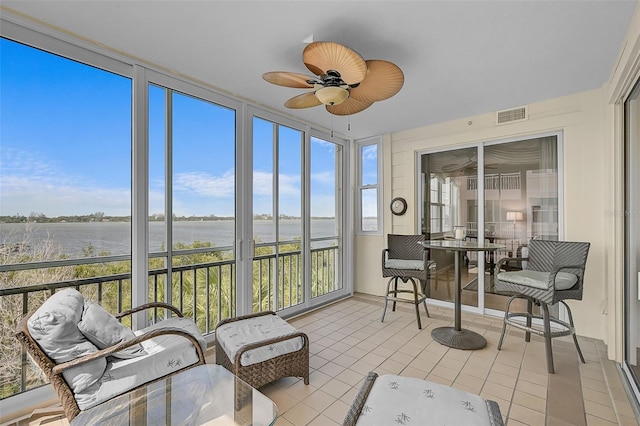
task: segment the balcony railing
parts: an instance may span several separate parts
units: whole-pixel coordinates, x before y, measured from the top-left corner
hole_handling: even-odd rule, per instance
[[[25,314],[41,305],[44,301],[59,289],[71,287],[77,289],[88,299],[98,302],[110,312],[115,313],[131,308],[132,283],[130,272],[87,278],[64,280],[42,284],[0,289],[0,316],[2,323],[0,362],[3,366],[0,372],[0,399],[37,387],[45,383],[38,368],[28,360],[26,353],[13,335],[17,323]],[[188,317],[194,320],[203,334],[212,334],[218,322],[235,314],[236,297],[235,278],[235,259],[222,259],[204,263],[190,264],[150,270],[148,279],[149,301],[167,302],[177,307]],[[298,250],[284,253],[258,255],[253,258],[253,311],[282,310],[304,303],[302,252]],[[337,276],[339,247],[332,245],[311,250],[311,297],[317,297],[342,288],[342,282]],[[99,263],[130,261],[127,255],[106,257],[7,265],[0,266],[0,273],[5,274],[52,270],[58,268],[84,266]],[[154,309],[149,314],[149,322],[156,323],[168,314],[163,310]],[[225,249],[197,250],[198,254],[218,254]],[[168,274],[172,276],[170,289],[165,288]],[[185,251],[192,255],[195,250]]]

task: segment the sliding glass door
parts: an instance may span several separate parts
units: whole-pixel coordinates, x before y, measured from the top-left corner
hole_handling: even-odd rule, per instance
[[[558,155],[558,134],[484,146],[484,234],[485,240],[503,245],[505,248],[488,255],[485,270],[485,308],[503,311],[507,297],[500,295],[500,289],[494,286],[493,266],[503,257],[527,257],[527,243],[531,238],[550,240],[559,240]],[[519,268],[522,264],[514,261],[509,268]]]
[[[478,218],[477,204],[478,200],[478,149],[474,147],[421,155],[422,199],[422,231],[429,240],[454,239],[454,226],[466,226],[468,238],[476,238]],[[454,275],[454,252],[438,250],[430,252],[430,258],[436,262],[436,269],[431,278],[430,289],[430,297],[437,300],[453,302],[456,293]],[[463,289],[462,304],[469,306],[478,307],[478,277],[479,269],[477,253],[469,252],[462,267],[461,284]]]
[[[244,213],[251,215],[251,232],[249,255],[251,272],[246,275],[253,278],[252,312],[268,310],[295,312],[347,293],[344,283],[344,218],[342,214],[345,203],[344,184],[344,145],[309,133],[309,129],[296,127],[296,123],[282,124],[274,121],[271,116],[261,111],[256,111],[251,123],[252,145],[251,167],[252,175],[250,194],[252,207]]]
[[[625,224],[625,254],[624,295],[625,299],[624,310],[624,370],[627,374],[636,394],[636,398],[640,398],[640,366],[638,362],[640,350],[640,329],[638,325],[640,321],[640,294],[638,289],[640,285],[640,170],[638,166],[640,162],[640,81],[634,89],[625,103],[625,169],[626,181],[624,226]]]
[[[422,232],[430,239],[454,239],[456,226],[464,227],[467,241],[484,241],[505,247],[491,254],[468,252],[463,268],[462,283],[462,303],[468,306],[499,311],[504,310],[507,298],[495,287],[493,278],[497,262],[504,257],[527,257],[527,242],[532,238],[558,240],[561,234],[559,215],[561,204],[559,176],[559,134],[551,134],[525,139],[481,143],[472,147],[422,154],[420,158],[422,213],[421,218]],[[453,258],[451,252],[430,253],[438,266],[430,284],[431,299],[451,302],[453,298]],[[512,268],[521,267],[522,263],[513,263]]]

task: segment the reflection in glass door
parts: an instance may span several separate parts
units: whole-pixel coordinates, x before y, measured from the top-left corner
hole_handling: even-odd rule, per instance
[[[507,297],[499,294],[493,283],[493,273],[495,264],[501,259],[507,257],[527,257],[527,242],[532,238],[550,240],[559,240],[558,201],[558,135],[552,135],[530,139],[484,146],[484,193],[485,197],[484,226],[484,240],[505,246],[504,250],[499,250],[487,256],[485,272],[485,308],[503,311],[506,305]],[[505,267],[510,270],[521,269],[523,261],[512,261]]]
[[[625,172],[626,178],[625,211],[625,303],[624,307],[625,337],[624,369],[636,394],[636,398],[640,399],[640,367],[638,362],[640,350],[640,296],[638,288],[640,284],[640,170],[638,166],[640,162],[640,83],[638,83],[625,103],[625,147],[626,165]]]
[[[474,147],[421,155],[422,195],[422,231],[430,240],[454,239],[454,226],[466,226],[468,238],[475,238],[478,220],[477,213],[478,181],[478,163],[477,148]],[[430,252],[430,258],[436,262],[436,271],[431,276],[428,295],[431,299],[453,302],[456,291],[454,277],[454,256],[452,252],[438,250]],[[478,253],[469,252],[462,267],[462,305],[478,307]]]
[[[501,250],[488,254],[469,252],[466,257],[462,278],[462,301],[464,305],[503,311],[507,300],[493,284],[493,276],[497,262],[504,257],[527,257],[527,241],[533,238],[559,240],[559,230],[558,133],[519,141],[488,144],[475,147],[425,154],[421,156],[422,195],[422,231],[430,239],[454,239],[456,226],[466,227],[466,241],[479,240],[504,246]],[[453,301],[453,256],[449,253],[430,253],[437,264],[436,273],[431,277],[431,299]],[[520,261],[507,264],[510,269],[520,269],[524,264]]]

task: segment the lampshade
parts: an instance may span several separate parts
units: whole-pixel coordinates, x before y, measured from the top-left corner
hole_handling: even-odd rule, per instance
[[[340,104],[346,100],[349,96],[349,92],[345,89],[337,86],[328,86],[320,89],[315,92],[315,94],[319,101],[326,105],[336,105]]]
[[[507,220],[512,221],[519,221],[523,220],[523,213],[519,211],[508,211],[506,217]]]

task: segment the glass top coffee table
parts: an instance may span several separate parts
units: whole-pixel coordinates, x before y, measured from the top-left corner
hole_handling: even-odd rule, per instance
[[[277,408],[274,402],[220,365],[208,364],[189,369],[115,398],[83,412],[73,419],[70,425],[208,425],[212,426],[223,425],[273,425],[278,416]]]

